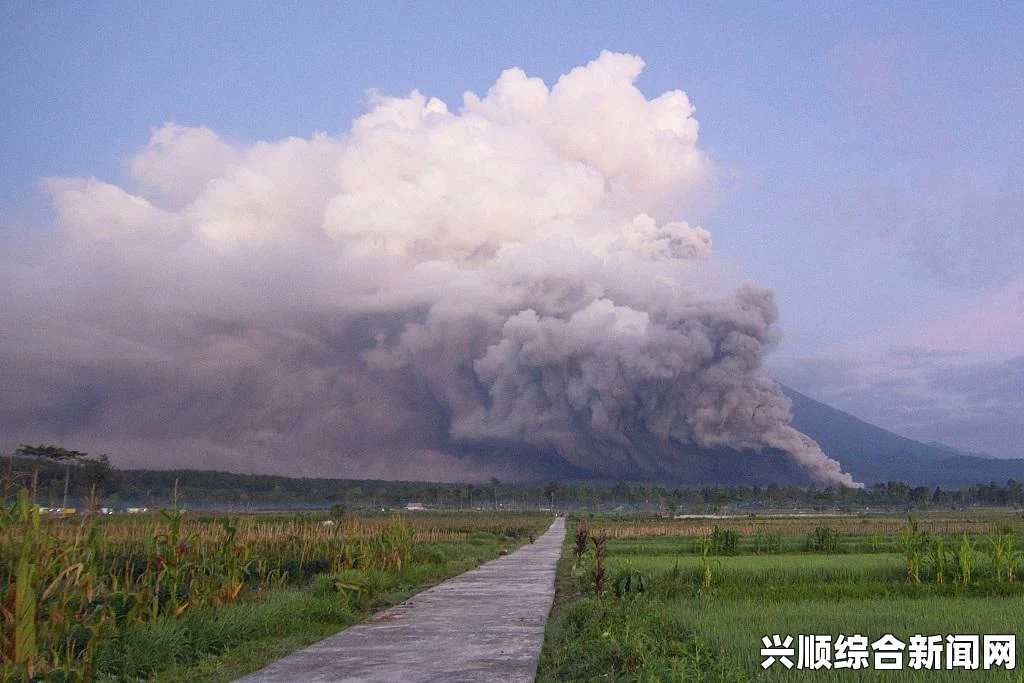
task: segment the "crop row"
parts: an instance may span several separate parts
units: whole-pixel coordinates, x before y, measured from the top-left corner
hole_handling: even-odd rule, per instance
[[[360,572],[396,573],[412,563],[433,561],[431,547],[444,547],[498,537],[513,542],[537,531],[540,516],[489,515],[349,516],[336,520],[317,518],[192,518],[177,507],[143,518],[113,520],[97,516],[78,521],[45,519],[24,488],[13,503],[0,508],[0,658],[4,679],[86,680],[93,677],[96,657],[104,642],[123,629],[241,602],[258,602],[271,590],[288,585],[306,586],[317,574],[344,572],[357,578]]]
[[[637,522],[626,520],[602,520],[601,524],[609,538],[670,537],[702,537],[712,534],[716,528],[732,530],[743,536],[752,536],[758,533],[799,534],[812,533],[824,524],[822,518],[805,520],[753,518],[745,521],[696,519],[678,520],[669,520],[662,522]],[[932,519],[922,518],[919,523],[921,530],[935,534],[990,533],[1004,530],[1007,526],[1007,520],[962,520],[943,518]],[[856,519],[836,518],[824,522],[839,533],[850,534],[897,534],[905,528],[905,521],[895,519]],[[1021,528],[1019,522],[1012,527]]]

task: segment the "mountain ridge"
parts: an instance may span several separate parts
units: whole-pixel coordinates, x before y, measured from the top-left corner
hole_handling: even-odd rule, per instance
[[[811,398],[789,387],[779,384],[793,405],[792,426],[816,440],[827,455],[838,461],[858,481],[868,485],[890,481],[902,481],[911,485],[957,487],[989,481],[1004,483],[1009,479],[1024,480],[1024,459],[998,459],[964,452],[944,444],[927,444],[902,436]]]

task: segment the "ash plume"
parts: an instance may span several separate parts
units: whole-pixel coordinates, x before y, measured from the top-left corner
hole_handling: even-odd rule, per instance
[[[710,189],[711,165],[698,145],[694,108],[681,90],[648,99],[633,85],[644,64],[638,57],[607,52],[549,85],[516,69],[506,70],[482,98],[467,92],[457,113],[417,92],[401,98],[371,93],[369,110],[345,133],[232,146],[208,129],[165,124],[129,166],[133,181],[122,187],[92,178],[50,178],[43,182],[53,199],[59,235],[30,261],[1,265],[11,296],[0,374],[9,390],[0,400],[0,431],[6,440],[62,440],[77,447],[111,452],[116,463],[156,466],[215,466],[241,470],[359,477],[453,479],[494,475],[525,478],[560,467],[606,476],[680,477],[696,449],[726,460],[739,452],[784,453],[816,483],[855,485],[812,440],[790,427],[790,403],[760,368],[777,339],[774,295],[756,284],[736,282],[712,260],[710,232],[681,218]],[[61,276],[39,281],[42,270]]]

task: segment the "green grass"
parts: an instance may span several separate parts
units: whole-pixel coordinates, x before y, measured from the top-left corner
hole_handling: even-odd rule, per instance
[[[538,683],[559,683],[567,681],[653,681],[706,680],[727,683],[747,680],[739,665],[706,645],[703,639],[688,627],[683,616],[655,599],[641,597],[626,601],[607,600],[599,601],[591,597],[583,597],[565,606],[547,632],[547,642],[537,679]]]
[[[766,672],[761,670],[761,637],[765,635],[793,635],[795,648],[798,634],[846,635],[863,634],[872,642],[888,632],[906,643],[912,635],[983,634],[1017,634],[1018,650],[1024,642],[1024,625],[1020,616],[1024,611],[1024,598],[967,598],[929,597],[925,598],[882,598],[847,600],[830,605],[819,602],[791,601],[692,599],[671,601],[665,606],[678,622],[705,638],[709,646],[724,653],[753,679],[768,681],[810,681],[826,683],[832,681],[879,680],[884,674],[885,680],[970,681],[1019,681],[1020,660],[1017,671],[914,671],[905,666],[905,670],[881,673],[873,670],[786,670],[777,663]]]
[[[106,641],[99,651],[95,663],[100,678],[111,680],[136,680],[149,678],[160,672],[178,668],[183,675],[189,666],[210,661],[221,653],[244,643],[269,639],[280,634],[320,633],[341,628],[354,620],[352,606],[348,598],[340,593],[328,597],[288,588],[270,594],[263,602],[194,611],[176,619],[163,619],[123,629]]]
[[[975,570],[975,579],[965,588],[949,579],[941,586],[931,582],[911,583],[905,582],[905,560],[900,556],[889,554],[799,555],[709,557],[712,580],[711,593],[720,598],[757,598],[767,600],[826,600],[879,597],[926,597],[930,596],[971,597],[1024,595],[1024,583],[997,582],[989,562],[980,562]],[[703,567],[701,558],[691,556],[671,557],[665,556],[617,555],[608,560],[609,573],[612,577],[628,568],[647,575],[664,597],[686,597],[694,595],[701,587]]]
[[[265,638],[248,641],[241,645],[226,650],[218,656],[209,656],[189,665],[171,667],[148,679],[154,683],[178,683],[183,680],[192,683],[219,683],[236,679],[261,668],[299,649],[310,645],[339,631],[339,625],[322,624],[308,626],[299,631],[282,636],[276,635]]]
[[[270,591],[262,601],[185,612],[182,616],[122,627],[103,644],[94,663],[100,681],[229,681],[258,669],[294,650],[316,642],[380,610],[399,603],[423,589],[496,557],[501,549],[514,547],[521,542],[490,532],[477,532],[470,543],[428,543],[417,547],[412,561],[398,571],[349,569],[339,573],[319,575],[306,589],[289,588]]]
[[[777,555],[714,557],[710,559],[716,582],[747,588],[757,584],[785,585],[853,581],[866,581],[870,582],[902,580],[904,567],[902,557],[886,554],[858,554],[841,556],[819,555]],[[640,571],[656,574],[671,572],[677,564],[684,577],[699,576],[701,569],[701,558],[690,555],[673,557],[669,556],[621,555],[614,554],[609,563],[610,567],[631,565]]]
[[[608,550],[614,555],[622,554],[651,556],[666,555],[699,555],[702,536],[642,536],[613,538],[608,539]],[[808,547],[808,533],[764,533],[759,537],[749,534],[739,536],[735,555],[768,555],[813,553]],[[892,534],[872,533],[841,533],[837,535],[838,548],[832,554],[856,554],[893,553],[898,552],[896,537]],[[930,539],[942,538],[948,547],[959,545],[961,537],[959,533],[928,534]],[[1024,535],[1016,533],[1014,537],[1016,547],[1024,547]],[[976,541],[986,536],[985,534],[971,533],[971,538]],[[595,531],[600,528],[600,523],[590,522]],[[777,538],[777,547],[770,542]]]
[[[711,586],[706,585],[705,559],[694,553],[694,538],[641,537],[609,539],[607,561],[608,589],[598,600],[588,576],[592,552],[573,571],[572,524],[557,576],[555,606],[547,629],[538,680],[545,681],[876,681],[1024,681],[1020,668],[1024,667],[1024,588],[1020,582],[997,581],[985,539],[977,537],[972,579],[967,587],[951,581],[951,570],[942,585],[929,581],[934,575],[925,563],[921,583],[906,581],[906,557],[878,549],[896,546],[895,538],[843,538],[840,552],[829,554],[807,552],[807,534],[791,534],[782,538],[783,554],[749,554],[743,538],[735,555],[707,557]],[[1017,669],[1013,671],[911,671],[879,672],[874,669],[790,671],[777,664],[766,672],[761,666],[762,635],[794,636],[803,635],[866,635],[871,642],[888,633],[907,643],[912,635],[1003,634],[1017,634]],[[626,576],[633,577],[630,591],[622,590]],[[600,525],[588,519],[591,529]]]

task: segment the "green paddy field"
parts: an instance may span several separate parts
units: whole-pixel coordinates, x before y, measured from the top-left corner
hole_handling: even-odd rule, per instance
[[[1022,520],[1012,512],[991,512],[981,516],[923,516],[914,520],[892,516],[869,519],[772,519],[664,520],[641,523],[595,517],[572,520],[588,529],[585,552],[578,556],[574,524],[570,528],[559,572],[558,591],[542,658],[539,681],[625,681],[1024,681],[1024,591],[1017,575],[1024,570]],[[762,669],[762,636],[792,636],[794,652],[800,635],[854,636],[865,635],[871,644],[888,633],[907,644],[912,636],[982,635],[1013,634],[1016,638],[1014,669],[1003,663],[985,670],[982,643],[978,649],[978,669],[948,668],[944,649],[937,668],[913,670],[907,650],[902,652],[902,670],[876,671],[871,649],[866,669],[797,669],[796,651],[789,670],[778,661]],[[605,535],[600,561],[594,539]]]

